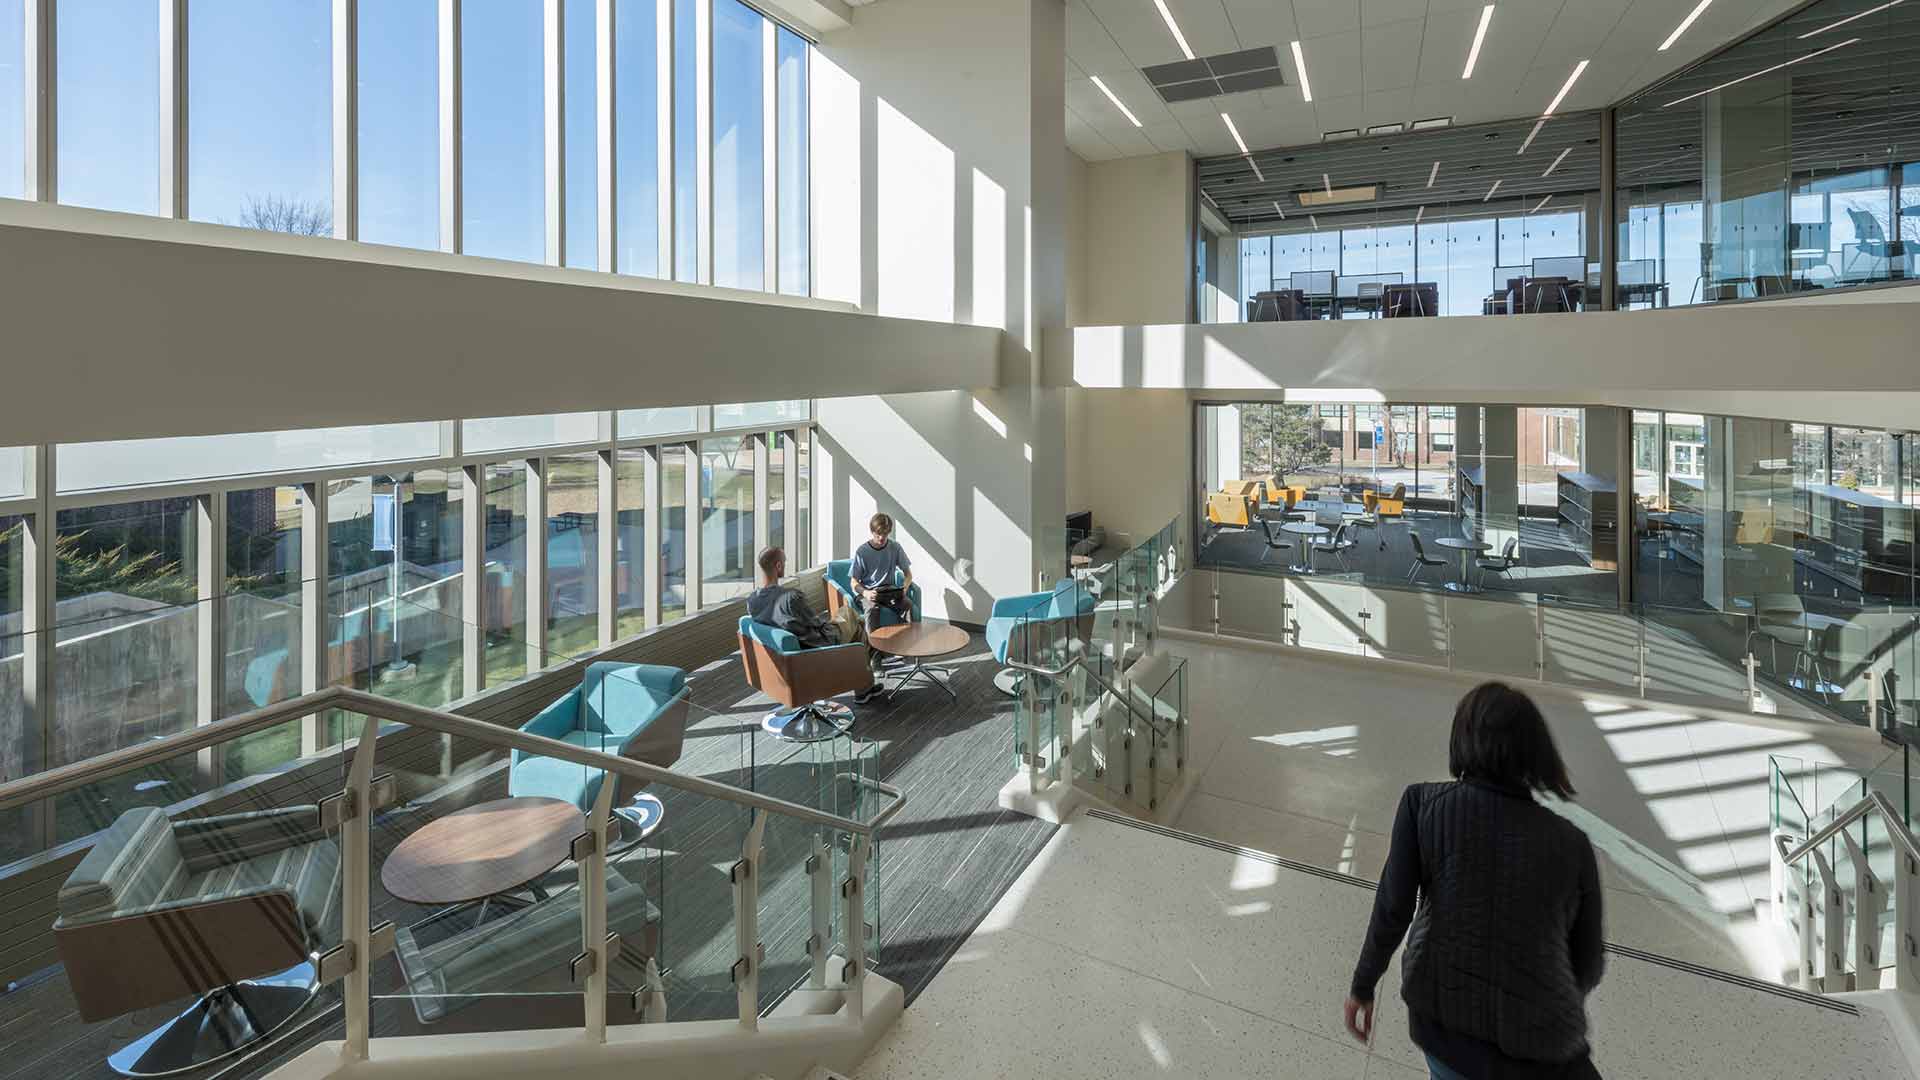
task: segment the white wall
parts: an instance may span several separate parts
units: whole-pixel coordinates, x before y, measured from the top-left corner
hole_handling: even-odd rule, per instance
[[[822,38],[813,67],[812,117],[816,290],[875,314],[1003,327],[997,375],[965,392],[848,396],[821,402],[817,416],[824,474],[815,479],[832,503],[816,515],[819,551],[849,551],[876,507],[894,514],[916,560],[929,615],[984,622],[993,596],[1030,590],[1038,576],[1065,558],[1053,551],[1066,500],[1065,391],[1042,383],[1037,359],[1041,329],[1066,325],[1069,172],[1064,137],[1064,4],[1059,0],[891,0],[855,9],[851,27]]]
[[[269,430],[987,385],[999,379],[1003,335],[994,330],[870,316],[840,304],[679,285],[629,277],[12,201],[0,199],[0,297],[5,297],[7,365],[0,405],[0,443],[17,444]]]
[[[1097,525],[1142,539],[1162,527],[1175,516],[1189,513],[1190,478],[1194,467],[1191,400],[1188,392],[1176,390],[1133,391],[1087,390],[1083,392],[1084,435],[1082,473],[1086,490],[1080,506],[1093,511]]]
[[[1189,317],[1193,274],[1190,254],[1194,201],[1192,164],[1185,151],[1086,164],[1086,239],[1083,250],[1084,298],[1074,325],[1122,325],[1185,322]]]
[[[1891,303],[1842,305],[1744,305],[1723,309],[1610,312],[1507,318],[1459,318],[1326,322],[1096,327],[1061,332],[1049,349],[1048,378],[1066,385],[1094,388],[1190,389],[1231,395],[1283,391],[1290,400],[1507,402],[1524,404],[1611,405],[1718,413],[1907,429],[1920,410],[1920,369],[1914,365],[1913,341],[1920,340],[1920,305]]]

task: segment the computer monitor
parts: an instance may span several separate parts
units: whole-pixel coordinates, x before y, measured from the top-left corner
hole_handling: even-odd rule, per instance
[[[1587,261],[1584,255],[1563,257],[1536,258],[1532,260],[1530,277],[1542,278],[1551,277],[1565,278],[1571,281],[1584,281],[1587,275]]]
[[[1656,279],[1656,262],[1652,259],[1641,259],[1637,260],[1622,260],[1617,265],[1617,284],[1621,286],[1634,286],[1652,284]]]
[[[1337,279],[1336,295],[1343,299],[1356,299],[1359,295],[1359,287],[1361,283],[1400,284],[1403,274],[1399,272],[1343,275]]]
[[[1333,271],[1296,271],[1290,275],[1291,288],[1300,289],[1308,298],[1332,296],[1334,292],[1335,276]]]

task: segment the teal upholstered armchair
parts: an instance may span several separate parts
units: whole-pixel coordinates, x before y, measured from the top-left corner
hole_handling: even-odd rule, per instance
[[[1084,585],[1072,577],[1058,580],[1052,591],[999,598],[994,603],[985,630],[986,640],[997,661],[1006,666],[1010,656],[1028,662],[1039,662],[1040,658],[1031,654],[1049,644],[1075,639],[1083,641],[1091,634],[1097,597]],[[995,677],[996,686],[1008,693],[1017,693],[1024,673],[1010,667]]]
[[[857,614],[864,616],[864,606],[857,597],[851,582],[851,559],[829,561],[825,573],[825,579],[829,587],[827,591],[828,612],[836,616],[841,606],[850,605]],[[922,591],[918,583],[908,587],[907,594],[913,620],[917,622],[922,619]],[[890,608],[875,617],[879,626],[885,626],[901,621]],[[896,571],[895,582],[902,580]]]
[[[852,710],[845,703],[829,700],[836,695],[863,690],[874,683],[866,646],[859,643],[807,648],[791,632],[743,617],[738,622],[738,643],[747,682],[777,703],[762,719],[762,729],[777,737],[806,741],[846,731],[852,723]]]
[[[171,1022],[110,1056],[109,1065],[125,1075],[149,1075],[197,1067],[257,1044],[297,1016],[317,990],[315,959],[340,940],[340,853],[336,842],[319,829],[317,808],[308,806],[175,821],[157,806],[129,809],[102,833],[59,889],[54,935],[81,1021],[94,1022],[200,994],[200,999]]]
[[[622,756],[666,768],[677,762],[682,751],[687,714],[687,672],[677,667],[601,661],[589,664],[579,685],[549,705],[520,728],[524,732],[565,742],[581,748]],[[604,773],[574,763],[517,750],[512,751],[508,793],[513,796],[544,796],[568,801],[585,811],[594,806]],[[614,794],[616,806],[632,798],[642,784],[623,782]]]

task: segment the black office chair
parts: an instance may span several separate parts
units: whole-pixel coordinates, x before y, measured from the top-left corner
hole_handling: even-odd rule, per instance
[[[1344,522],[1338,525],[1327,542],[1314,544],[1313,549],[1316,553],[1333,555],[1338,558],[1343,569],[1350,569],[1345,553],[1357,543],[1347,537],[1349,524]]]
[[[1259,561],[1264,564],[1273,552],[1290,550],[1290,543],[1280,539],[1276,531],[1278,523],[1266,518],[1259,518],[1266,546],[1263,551]]]
[[[1501,554],[1496,557],[1481,557],[1476,560],[1476,566],[1483,582],[1486,573],[1491,572],[1503,575],[1520,563],[1517,554],[1517,537],[1509,537],[1503,547]]]
[[[1417,532],[1409,528],[1408,536],[1413,548],[1414,561],[1405,579],[1410,583],[1414,583],[1421,572],[1428,566],[1445,566],[1445,560],[1429,556],[1425,553],[1423,544]]]
[[[1369,317],[1380,317],[1382,309],[1385,284],[1381,282],[1361,282],[1357,284],[1356,298],[1358,307],[1368,312]]]

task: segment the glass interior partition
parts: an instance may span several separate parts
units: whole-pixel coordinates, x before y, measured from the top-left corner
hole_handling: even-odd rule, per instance
[[[1910,279],[1920,230],[1915,164],[1920,158],[1919,90],[1907,69],[1920,12],[1901,4],[1864,5],[1853,0],[1818,0],[1633,97],[1616,107],[1616,199],[1622,282],[1635,281],[1637,305],[1658,307],[1785,295]]]
[[[1200,189],[1239,230],[1240,320],[1261,321],[1569,312],[1598,306],[1599,115],[1587,113],[1335,140],[1200,161]]]

